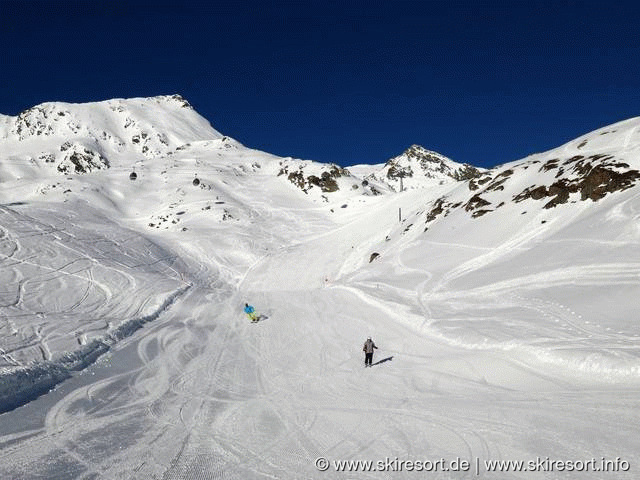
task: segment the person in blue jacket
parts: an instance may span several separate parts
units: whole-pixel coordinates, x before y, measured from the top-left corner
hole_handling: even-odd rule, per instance
[[[248,316],[250,320],[254,323],[258,321],[258,318],[255,312],[255,308],[247,303],[245,303],[245,306],[244,311]]]

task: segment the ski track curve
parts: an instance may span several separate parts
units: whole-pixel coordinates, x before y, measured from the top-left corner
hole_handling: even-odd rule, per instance
[[[346,276],[324,288],[252,290],[266,276],[275,256],[300,256],[307,242],[312,246],[326,235],[309,235],[294,247],[284,247],[256,259],[241,276],[236,290],[195,285],[141,334],[123,340],[90,368],[25,410],[40,408],[47,413],[41,424],[33,423],[27,431],[0,432],[0,476],[10,478],[123,478],[187,479],[408,478],[408,472],[321,473],[313,466],[314,459],[321,456],[331,460],[400,458],[412,460],[468,458],[506,460],[548,455],[565,459],[583,459],[584,452],[637,459],[637,387],[619,391],[613,386],[579,382],[556,374],[500,349],[473,350],[450,344],[433,333],[430,323],[437,301],[448,307],[462,300],[515,291],[541,280],[539,273],[458,292],[445,289],[449,282],[489,265],[536,237],[527,232],[494,251],[480,250],[480,256],[449,272],[434,286],[432,273],[410,267],[400,255],[389,259],[395,269],[411,274],[411,282],[400,286]],[[566,305],[549,303],[532,295],[511,295],[504,302],[516,302],[540,315],[567,323],[575,335],[594,335]],[[639,272],[638,265],[611,263],[577,269],[559,269],[552,274],[561,283],[573,278],[586,283],[598,277],[632,282]],[[361,346],[367,335],[372,335],[379,347],[374,360],[384,362],[364,370]],[[241,310],[245,298],[254,302],[263,320],[250,325]],[[188,274],[201,279],[217,275],[209,266],[195,262]],[[610,424],[618,440],[603,439],[597,423]],[[485,472],[478,475],[436,475],[432,478],[498,478]],[[82,277],[87,285],[96,285],[90,267]],[[18,423],[21,411],[2,417]],[[513,474],[499,478],[526,478]]]

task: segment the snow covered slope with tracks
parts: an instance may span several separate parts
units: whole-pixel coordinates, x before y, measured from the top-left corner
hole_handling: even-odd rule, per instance
[[[66,107],[60,111],[81,112],[73,142],[98,154],[103,166],[78,169],[61,148],[71,126],[57,127],[45,105],[46,119],[17,129],[14,117],[0,118],[0,225],[3,285],[0,309],[0,343],[4,372],[3,411],[56,384],[52,391],[0,416],[0,475],[4,478],[240,478],[410,478],[417,473],[379,468],[357,473],[339,472],[334,460],[470,461],[470,472],[430,471],[430,478],[558,478],[558,471],[490,472],[486,461],[595,461],[590,471],[559,473],[569,478],[602,478],[601,459],[629,462],[631,470],[604,474],[633,479],[639,457],[640,329],[636,320],[640,277],[640,119],[633,119],[593,132],[559,148],[486,171],[436,178],[417,165],[457,171],[433,152],[396,159],[397,169],[413,165],[403,193],[388,178],[392,165],[347,169],[255,151],[221,135],[176,96]],[[372,369],[362,369],[362,343],[370,334],[378,345]],[[245,301],[255,305],[262,321],[251,325],[241,311]],[[130,117],[140,130],[129,138],[125,120]],[[318,471],[316,458],[327,458],[329,472]],[[53,161],[40,160],[40,152],[55,153]],[[107,115],[96,124],[94,111]]]

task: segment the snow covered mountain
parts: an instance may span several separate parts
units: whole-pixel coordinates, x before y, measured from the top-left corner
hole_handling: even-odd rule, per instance
[[[418,145],[412,145],[400,155],[388,160],[383,166],[379,166],[374,172],[365,175],[365,180],[369,182],[378,182],[388,185],[392,190],[397,191],[403,189],[424,188],[439,184],[450,183],[457,181],[472,179],[480,175],[484,170],[465,164],[458,163],[436,152],[430,151]],[[362,172],[369,170],[371,167],[357,166],[353,169]]]
[[[332,460],[476,459],[477,478],[495,478],[484,461],[544,459],[601,463],[606,459],[637,465],[640,400],[640,324],[634,319],[640,305],[640,117],[591,132],[556,149],[488,170],[463,165],[416,145],[382,165],[348,167],[280,157],[249,148],[215,130],[179,95],[78,105],[48,102],[14,117],[0,116],[0,412],[0,475],[4,478],[321,478],[351,478],[354,473],[340,472]],[[362,342],[370,334],[378,345],[375,368],[362,371]],[[241,314],[245,302],[254,303],[262,321],[251,326]],[[406,478],[406,471],[367,471],[370,478]],[[318,471],[317,458],[328,458],[330,473]],[[618,468],[615,478],[635,478],[633,471]],[[579,478],[602,478],[594,466]],[[459,478],[438,470],[433,478]]]
[[[3,167],[3,179],[26,175],[34,169],[54,167],[61,173],[84,173],[119,165],[132,163],[167,155],[178,147],[191,142],[218,139],[223,137],[179,95],[145,99],[115,100],[86,104],[47,103],[33,107],[14,117],[3,116],[0,120],[0,139],[2,146],[0,161]]]
[[[492,212],[511,203],[520,203],[530,199],[541,202],[544,209],[551,209],[563,204],[589,200],[595,202],[614,192],[623,191],[635,186],[640,178],[640,163],[638,159],[638,142],[640,135],[637,130],[637,120],[629,120],[597,131],[579,138],[559,148],[496,168],[467,182],[470,193],[456,192],[453,196],[456,200],[441,198],[435,210],[441,210],[444,204],[462,200],[462,207],[476,217]],[[433,210],[430,218],[439,213]]]
[[[217,266],[216,275],[232,286],[247,267],[269,248],[291,243],[293,238],[303,238],[308,224],[324,223],[315,212],[319,207],[331,215],[380,192],[339,166],[276,156],[246,148],[238,142],[217,132],[181,97],[176,95],[141,99],[116,100],[87,104],[46,103],[32,108],[15,117],[3,117],[0,133],[0,198],[3,203],[2,248],[10,268],[3,270],[7,286],[5,312],[9,317],[21,317],[20,324],[8,323],[7,335],[0,339],[0,366],[6,374],[31,372],[29,365],[42,362],[55,364],[57,373],[36,371],[45,387],[69,375],[58,372],[82,367],[103,347],[150,318],[154,318],[196,279],[187,279],[179,258],[146,239],[147,235],[163,234],[155,243],[176,242],[183,249],[210,250],[209,257]],[[86,271],[86,262],[101,265],[85,275],[66,272],[66,265],[80,265],[80,272]],[[253,229],[269,232],[269,242],[246,236]],[[0,392],[21,398],[18,385]],[[311,210],[293,220],[290,209]],[[41,248],[41,244],[62,245],[62,250]],[[198,281],[219,283],[223,280],[209,278]],[[46,295],[49,291],[57,292],[52,299]],[[115,274],[101,271],[104,266]]]

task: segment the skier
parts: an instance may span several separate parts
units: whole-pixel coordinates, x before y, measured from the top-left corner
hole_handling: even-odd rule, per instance
[[[246,302],[245,305],[244,311],[248,316],[252,323],[256,323],[258,320],[254,307],[250,305]]]
[[[372,340],[370,336],[368,338],[364,344],[363,349],[365,353],[365,367],[369,366],[370,367],[372,366],[372,362],[374,349],[378,348]]]

